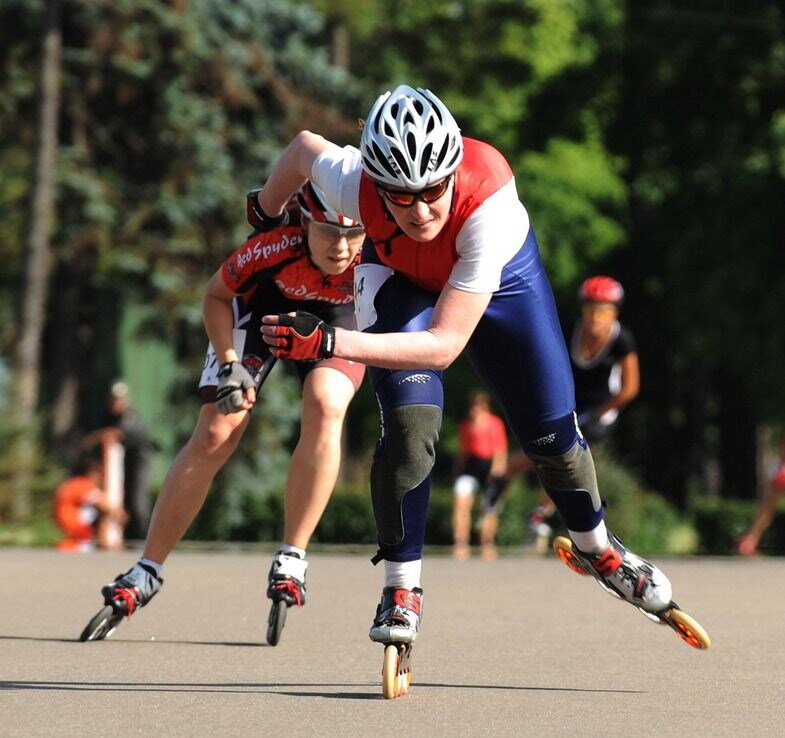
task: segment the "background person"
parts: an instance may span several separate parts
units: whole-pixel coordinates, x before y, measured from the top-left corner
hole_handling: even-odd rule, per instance
[[[498,520],[498,506],[503,476],[506,470],[507,454],[507,435],[503,420],[490,412],[490,398],[486,391],[474,391],[470,396],[467,416],[459,425],[459,452],[456,458],[456,476],[453,487],[453,515],[452,520],[455,558],[462,559],[469,558],[470,552],[471,514],[475,494],[479,488],[484,490],[482,505],[483,511],[480,534],[482,558],[494,558],[496,554],[494,542]]]
[[[99,447],[81,454],[73,469],[73,475],[60,484],[54,493],[53,506],[53,515],[56,523],[65,536],[57,545],[58,549],[65,551],[92,551],[96,544],[105,548],[105,538],[102,534],[101,526],[111,519],[122,525],[126,518],[124,510],[111,504],[107,495],[101,488],[104,472],[101,448]]]
[[[758,554],[758,546],[762,536],[771,524],[774,518],[779,500],[785,491],[785,433],[780,437],[778,462],[770,477],[769,486],[766,494],[761,502],[756,515],[749,529],[737,544],[737,552],[745,556],[754,556]]]
[[[639,361],[633,332],[619,321],[619,311],[624,298],[623,286],[611,277],[599,275],[584,280],[579,291],[581,317],[565,332],[575,387],[577,422],[585,439],[594,448],[607,438],[622,409],[638,396],[640,388],[640,374]],[[530,526],[537,537],[536,547],[539,552],[547,552],[552,529],[551,521],[556,512],[556,505],[544,494],[541,503],[530,515]],[[530,472],[534,466],[520,450],[510,462],[510,475]]]
[[[357,223],[330,207],[318,189],[306,183],[299,192],[297,217],[287,212],[272,225],[260,222],[254,211],[256,194],[249,196],[249,220],[260,229],[228,258],[207,284],[203,305],[204,321],[210,343],[199,387],[203,403],[194,433],[171,465],[155,507],[143,554],[137,564],[102,589],[107,605],[121,592],[131,595],[134,604],[129,613],[148,602],[162,587],[164,561],[200,511],[214,476],[234,452],[248,424],[256,400],[255,379],[269,353],[260,331],[261,316],[269,310],[287,312],[303,307],[336,324],[353,328],[353,272],[365,234]],[[305,603],[306,547],[335,486],[340,465],[342,427],[348,405],[362,381],[364,365],[336,358],[295,365],[302,384],[302,412],[299,440],[293,453],[286,481],[284,508],[284,541],[272,560],[267,595],[280,594],[290,605]]]
[[[150,437],[143,420],[138,411],[131,405],[129,385],[124,380],[118,379],[111,384],[107,397],[105,426],[88,434],[83,441],[83,447],[87,448],[99,442],[105,443],[115,441],[123,446],[123,506],[128,516],[122,536],[127,540],[143,540],[146,536],[151,510],[150,479],[153,456],[158,447]]]

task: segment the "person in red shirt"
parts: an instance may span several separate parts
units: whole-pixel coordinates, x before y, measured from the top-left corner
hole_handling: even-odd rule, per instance
[[[351,330],[355,325],[353,306],[353,273],[365,235],[361,225],[331,207],[317,187],[306,181],[296,196],[297,211],[288,210],[273,224],[260,222],[255,216],[256,191],[248,196],[248,218],[258,229],[223,264],[207,284],[203,304],[203,318],[210,341],[199,386],[202,406],[195,430],[172,464],[154,509],[143,553],[137,564],[101,590],[107,606],[119,596],[131,603],[127,614],[144,605],[161,589],[163,563],[201,509],[213,478],[235,451],[256,403],[256,380],[270,352],[260,333],[262,315],[271,311],[287,313],[304,309]],[[269,575],[268,596],[301,606],[305,601],[306,547],[333,492],[340,465],[342,428],[348,405],[362,382],[364,365],[337,357],[296,365],[303,391],[300,437],[293,453],[285,486],[284,540],[274,556]]]
[[[484,488],[483,509],[480,537],[482,556],[487,559],[495,558],[496,553],[494,543],[498,520],[497,507],[507,459],[507,435],[503,420],[490,412],[490,400],[487,392],[476,391],[471,394],[467,418],[459,424],[459,452],[456,458],[456,476],[453,487],[453,515],[452,520],[454,545],[453,554],[456,559],[467,559],[470,554],[471,513],[475,494],[478,489]]]
[[[101,487],[103,480],[103,465],[100,451],[83,452],[74,468],[73,475],[60,484],[54,493],[53,514],[56,523],[65,536],[57,545],[58,549],[64,551],[90,551],[95,547],[96,537],[100,540],[99,527],[102,520],[113,519],[122,524],[127,517],[123,510],[112,505]]]

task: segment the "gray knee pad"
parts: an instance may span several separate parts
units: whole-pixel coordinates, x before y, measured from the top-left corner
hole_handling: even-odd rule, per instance
[[[421,484],[428,476],[435,462],[435,446],[438,441],[442,415],[441,409],[434,405],[403,405],[386,411],[383,418],[384,432],[380,448],[373,461],[370,478],[373,505],[380,541],[386,545],[395,545],[403,539],[404,532],[402,506],[404,495]]]
[[[590,451],[577,440],[570,450],[563,454],[554,456],[528,454],[534,464],[538,475],[544,487],[554,497],[553,493],[560,493],[581,492],[589,494],[593,506],[596,511],[600,510],[602,502],[600,497],[593,458]]]

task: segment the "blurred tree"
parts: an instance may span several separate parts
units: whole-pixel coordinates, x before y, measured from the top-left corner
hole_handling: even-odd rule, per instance
[[[643,366],[642,400],[629,411],[636,431],[625,436],[626,453],[645,469],[649,481],[682,503],[691,488],[703,485],[707,467],[720,469],[722,494],[743,497],[756,494],[755,465],[756,424],[785,419],[783,280],[785,273],[785,48],[785,11],[777,0],[757,0],[741,5],[693,2],[689,10],[665,0],[629,4],[625,32],[622,92],[612,138],[617,153],[629,159],[631,248],[618,256],[617,267],[628,288],[627,314],[637,322]]]
[[[61,40],[59,0],[47,0],[43,12],[38,100],[38,117],[35,168],[31,189],[29,226],[22,261],[24,265],[21,291],[19,295],[18,342],[12,357],[11,386],[12,392],[11,411],[13,433],[10,454],[16,462],[11,468],[12,486],[11,520],[21,522],[29,518],[32,512],[31,482],[37,466],[37,431],[36,414],[38,406],[41,350],[50,268],[50,234],[53,212],[53,185],[58,145],[57,128],[60,104]]]
[[[284,140],[301,127],[317,127],[339,140],[355,134],[359,92],[348,73],[329,66],[326,49],[318,41],[323,19],[310,8],[278,0],[199,1],[162,3],[152,0],[64,2],[61,151],[57,174],[57,216],[52,237],[54,251],[52,284],[63,287],[50,293],[43,350],[58,357],[47,362],[42,380],[42,406],[56,410],[50,427],[61,449],[100,409],[106,384],[123,368],[118,338],[127,306],[145,305],[147,317],[132,340],[144,341],[146,335],[190,351],[199,343],[197,362],[205,344],[200,319],[201,290],[206,279],[247,232],[244,216],[244,192],[261,181]],[[0,157],[11,165],[11,183],[0,186],[0,212],[13,212],[30,192],[31,179],[25,170],[35,129],[29,118],[36,91],[34,53],[43,5],[33,0],[11,0],[0,8],[0,58],[4,68],[2,91],[8,95],[0,105]],[[20,297],[21,233],[25,219],[16,217],[3,227],[4,282]],[[176,387],[174,396],[161,396],[163,406],[173,403],[175,410],[155,420],[162,432],[174,423],[185,392]],[[259,489],[269,488],[277,477],[267,469]],[[161,389],[152,385],[133,388],[136,395]],[[190,364],[189,386],[193,386],[198,363]],[[9,315],[4,296],[0,311]],[[291,431],[291,418],[280,421]]]

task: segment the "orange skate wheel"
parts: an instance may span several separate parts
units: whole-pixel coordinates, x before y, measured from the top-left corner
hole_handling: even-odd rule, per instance
[[[554,550],[559,559],[573,571],[581,575],[587,576],[589,575],[578,561],[573,551],[572,542],[567,538],[562,536],[558,536],[554,539],[553,546]]]
[[[672,608],[665,613],[669,623],[677,633],[686,643],[694,648],[702,650],[708,649],[711,645],[711,640],[708,634],[702,626],[693,618],[686,613],[678,609]]]

